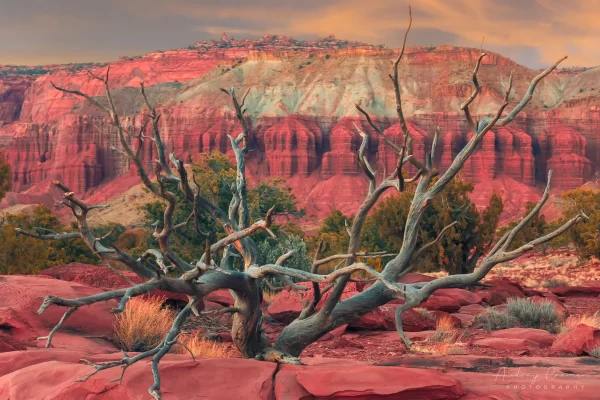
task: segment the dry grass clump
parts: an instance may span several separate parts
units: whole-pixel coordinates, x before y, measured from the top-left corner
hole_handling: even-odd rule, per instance
[[[434,319],[434,316],[427,310],[423,308],[419,307],[416,307],[412,309],[415,311],[416,311],[423,317],[430,320]]]
[[[437,320],[435,333],[426,340],[426,341],[413,345],[412,349],[421,353],[437,355],[452,355],[465,354],[463,344],[459,342],[463,335],[454,326],[452,317],[448,315],[444,315]]]
[[[569,286],[569,283],[565,281],[557,279],[549,279],[551,280],[544,281],[541,285],[542,287],[547,288],[553,288],[560,287]]]
[[[563,321],[561,317],[556,311],[554,305],[550,302],[535,303],[529,299],[517,298],[513,298],[508,300],[505,312],[500,312],[490,309],[476,317],[476,321],[481,322],[484,329],[491,330],[499,330],[517,327],[543,329],[553,333],[559,332]]]
[[[187,354],[192,353],[194,357],[201,358],[227,358],[230,356],[228,347],[220,343],[219,343],[195,336],[181,336],[178,341],[181,345],[175,345],[171,348],[173,352],[179,354]]]
[[[534,328],[547,330],[548,332],[555,333],[559,332],[562,322],[562,318],[556,311],[554,304],[544,301],[538,304],[529,299],[516,298],[508,299],[507,306],[507,313],[515,318],[521,327],[528,328]]]
[[[512,328],[518,326],[518,321],[512,316],[507,313],[499,312],[495,310],[490,308],[475,318],[475,322],[481,322],[483,328],[487,330],[498,330]]]
[[[427,339],[431,342],[442,343],[455,343],[458,338],[458,331],[455,329],[453,321],[451,316],[447,315],[443,315],[443,316],[439,318],[436,324],[436,330],[434,334]]]
[[[597,347],[589,352],[589,355],[596,358],[600,358],[600,347]]]
[[[600,316],[598,312],[592,314],[586,314],[578,316],[570,316],[564,320],[562,324],[560,329],[560,333],[564,334],[570,331],[580,324],[583,324],[591,327],[600,328]]]
[[[426,341],[424,342],[416,343],[410,349],[414,351],[423,354],[427,354],[439,356],[448,355],[460,355],[467,354],[465,348],[465,344],[461,343],[435,343]]]
[[[121,348],[126,351],[142,352],[154,348],[163,340],[170,329],[174,320],[174,316],[171,310],[163,307],[164,298],[149,297],[147,298],[134,298],[128,301],[124,311],[116,316],[114,325],[115,333],[115,337]]]

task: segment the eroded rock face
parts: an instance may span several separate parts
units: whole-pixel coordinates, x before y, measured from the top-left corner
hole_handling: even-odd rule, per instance
[[[35,339],[47,335],[59,321],[65,312],[65,308],[53,305],[48,307],[46,311],[39,316],[37,312],[45,296],[53,295],[65,298],[75,298],[89,296],[103,291],[71,282],[56,279],[44,276],[27,276],[14,275],[4,276],[0,286],[0,320],[3,327],[8,330],[11,338],[30,346],[35,345]],[[83,307],[73,314],[63,325],[63,330],[82,333],[86,335],[106,336],[112,334],[113,328],[113,320],[110,310],[117,306],[117,302],[112,300],[105,303],[97,303],[90,306]]]
[[[537,343],[528,339],[518,338],[507,338],[492,337],[478,340],[473,343],[474,346],[486,347],[495,349],[500,350],[527,350],[536,349],[541,346]]]
[[[494,338],[517,339],[535,342],[540,346],[543,347],[551,346],[554,341],[555,336],[547,331],[541,329],[527,328],[510,328],[493,332],[490,337]]]
[[[18,119],[25,96],[25,92],[29,86],[32,78],[24,77],[6,77],[4,78],[0,78],[0,126],[11,123]]]
[[[580,324],[568,332],[559,336],[554,342],[552,346],[552,350],[559,353],[565,353],[579,355],[588,354],[593,350],[600,347],[600,329],[599,329],[582,324]]]
[[[322,150],[322,135],[320,129],[314,121],[295,115],[291,115],[266,130],[263,137],[266,161],[270,175],[289,178],[295,175],[306,178],[318,167],[319,157]]]
[[[194,362],[186,355],[167,354],[160,363],[161,389],[164,396],[175,399],[197,398],[200,387],[202,399],[255,399],[259,400],[278,399],[296,400],[307,399],[341,399],[350,398],[358,400],[400,398],[457,399],[468,393],[459,381],[433,369],[373,366],[344,361],[340,366],[340,359],[333,364],[326,360],[306,366],[283,365],[279,367],[274,363],[240,359],[205,359]],[[77,362],[81,354],[70,351],[41,350],[37,351],[15,352],[0,354],[0,398],[8,398],[16,400],[59,399],[79,399],[130,400],[142,398],[152,384],[152,375],[148,364],[144,362],[135,363],[129,367],[121,383],[113,381],[121,374],[117,368],[101,371],[84,382],[76,381],[90,373],[91,367]],[[103,362],[116,360],[122,357],[121,353],[85,357],[94,362]]]
[[[587,143],[587,139],[579,132],[572,127],[563,125],[552,126],[543,134],[539,136],[540,150],[542,154],[540,165],[547,170],[554,170],[553,182],[558,188],[566,190],[576,188],[580,186],[591,178],[591,161],[586,157]]]
[[[329,150],[323,154],[323,161],[321,173],[322,179],[328,179],[335,175],[342,175],[355,176],[361,173],[359,165],[357,161],[357,153],[362,142],[362,138],[359,134],[355,124],[364,132],[365,130],[359,119],[344,118],[334,125],[328,137]],[[370,149],[376,148],[377,141],[374,135],[372,140],[370,140]]]
[[[424,160],[426,152],[430,150],[431,145],[430,136],[426,131],[411,123],[407,123],[409,133],[412,138],[412,142],[413,154],[420,160]],[[382,140],[379,142],[378,155],[378,165],[390,174],[397,168],[398,156],[394,149],[393,149]],[[400,123],[396,123],[383,132],[388,138],[399,146],[403,145],[404,134],[402,129]],[[412,174],[416,173],[416,168],[411,165],[406,168]]]
[[[505,176],[523,184],[531,187],[535,182],[535,162],[532,145],[532,138],[526,133],[516,129],[502,127],[490,131],[484,138],[480,147],[465,164],[464,172],[466,178],[476,183],[491,181],[501,176]],[[468,140],[473,136],[469,133]]]

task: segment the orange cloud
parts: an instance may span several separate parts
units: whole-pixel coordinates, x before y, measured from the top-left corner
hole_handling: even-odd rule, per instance
[[[450,44],[466,46],[479,46],[482,36],[486,36],[485,49],[499,52],[529,66],[545,66],[565,55],[569,55],[568,65],[592,66],[600,64],[600,50],[596,44],[600,34],[600,7],[597,0],[315,0],[292,1],[276,0],[150,0],[109,0],[105,3],[85,4],[79,0],[63,0],[64,9],[34,0],[0,0],[3,11],[0,20],[0,51],[4,62],[60,59],[64,62],[98,60],[129,54],[140,54],[146,51],[184,46],[200,39],[218,38],[223,30],[239,36],[257,36],[267,33],[282,34],[303,38],[334,34],[338,37],[394,47],[399,46],[408,20],[407,5],[412,2],[414,21],[408,44]]]

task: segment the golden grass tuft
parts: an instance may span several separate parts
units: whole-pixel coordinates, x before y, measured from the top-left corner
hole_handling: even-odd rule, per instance
[[[227,346],[216,342],[194,336],[183,336],[178,339],[181,344],[172,346],[172,352],[179,354],[187,354],[192,353],[194,357],[201,358],[226,358],[230,357],[230,352]]]
[[[448,315],[444,315],[437,320],[435,333],[423,342],[416,343],[410,348],[413,350],[420,353],[436,355],[465,354],[464,345],[463,343],[459,343],[463,336],[454,326],[452,317]]]
[[[460,335],[458,330],[454,326],[454,324],[451,315],[442,315],[438,320],[436,324],[436,330],[434,334],[427,339],[428,342],[438,343],[453,344],[458,340]]]
[[[437,321],[436,326],[436,330],[438,331],[442,330],[443,331],[455,331],[454,321],[451,315],[442,315]]]
[[[416,307],[412,309],[415,311],[416,311],[423,317],[430,320],[434,319],[433,315],[426,309],[421,307]]]
[[[468,354],[465,350],[466,344],[462,343],[441,342],[439,343],[426,341],[413,344],[411,350],[422,354],[439,355],[459,355]]]
[[[149,297],[147,298],[134,298],[129,300],[123,312],[116,315],[114,324],[115,334],[115,338],[123,350],[140,352],[148,350],[155,347],[163,340],[170,329],[174,320],[174,316],[171,310],[163,307],[164,298]]]
[[[587,314],[576,316],[570,316],[564,320],[561,326],[560,331],[561,334],[567,333],[573,329],[577,326],[581,324],[587,325],[591,327],[600,328],[600,316],[598,312],[594,314]]]

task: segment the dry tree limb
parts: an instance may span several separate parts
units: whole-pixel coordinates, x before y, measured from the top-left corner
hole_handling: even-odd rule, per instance
[[[54,335],[62,326],[72,313],[73,313],[79,308],[77,307],[71,307],[67,309],[67,310],[63,315],[59,321],[50,332],[47,336],[42,337],[38,337],[37,340],[47,340],[45,347],[45,348],[49,348],[51,347],[51,343]]]
[[[158,364],[164,355],[166,355],[174,344],[178,343],[177,341],[181,327],[191,312],[192,307],[194,307],[197,300],[193,299],[178,315],[175,319],[170,330],[163,341],[159,345],[152,349],[145,352],[140,353],[133,357],[129,357],[125,352],[124,357],[120,360],[108,362],[96,363],[83,359],[81,361],[94,368],[94,371],[82,378],[77,380],[77,382],[84,382],[99,372],[108,369],[116,367],[122,367],[121,377],[117,380],[122,381],[123,376],[127,368],[137,362],[147,358],[152,357],[151,367],[154,379],[154,383],[148,390],[155,400],[160,400],[162,396],[160,389],[160,375],[158,369]]]
[[[464,111],[467,121],[471,131],[474,132],[477,130],[475,122],[474,122],[470,113],[469,106],[475,99],[481,90],[478,80],[477,75],[479,69],[483,58],[489,54],[483,51],[483,39],[482,41],[480,51],[480,55],[477,61],[472,75],[472,79],[474,87],[472,94],[469,97],[463,104],[462,102],[460,109]]]
[[[398,116],[405,135],[404,144],[402,148],[387,138],[380,127],[375,124],[367,112],[357,103],[357,109],[387,145],[400,155],[404,151],[408,151],[408,157],[399,156],[398,169],[393,176],[399,180],[395,186],[402,191],[405,181],[402,176],[402,166],[409,160],[417,167],[416,186],[412,202],[408,211],[400,250],[394,258],[387,263],[381,273],[364,269],[369,274],[378,280],[370,288],[341,302],[340,298],[351,272],[361,269],[354,258],[347,259],[346,266],[340,269],[342,275],[336,275],[337,271],[325,276],[316,277],[298,273],[297,279],[307,279],[314,282],[327,282],[333,285],[332,292],[320,311],[304,320],[296,320],[281,332],[275,346],[294,355],[300,354],[303,349],[325,333],[399,296],[406,301],[397,311],[398,333],[406,344],[411,344],[402,331],[401,318],[404,311],[417,305],[437,289],[444,287],[460,287],[477,283],[487,272],[487,268],[510,259],[530,250],[536,245],[547,242],[584,218],[581,214],[550,234],[537,239],[516,250],[508,251],[501,250],[509,245],[511,233],[507,233],[490,252],[498,251],[483,260],[481,265],[472,275],[461,278],[455,276],[440,278],[428,283],[400,285],[395,281],[412,268],[416,256],[423,255],[416,247],[419,228],[424,211],[458,173],[489,131],[495,126],[502,126],[512,121],[530,100],[536,85],[556,67],[561,60],[533,79],[525,96],[507,117],[501,118],[508,104],[513,81],[513,72],[510,77],[504,100],[494,115],[485,118],[477,124],[472,120],[468,122],[473,131],[472,137],[436,182],[432,180],[440,173],[433,167],[437,142],[439,138],[439,127],[434,133],[432,146],[423,164],[410,155],[410,136],[407,132],[402,106],[397,69],[403,54],[402,51],[394,65],[395,76],[391,76],[395,89]],[[360,232],[364,218],[381,193],[379,186],[373,192],[368,194],[355,219],[350,231],[350,241],[348,254],[354,254],[360,249]],[[483,57],[480,53],[473,75],[475,91],[463,104],[463,110],[467,110],[479,91],[477,74]],[[282,273],[281,269],[263,265],[263,273],[277,272]],[[363,167],[369,178],[370,172]]]
[[[160,134],[158,125],[161,115],[157,113],[155,108],[149,101],[146,94],[145,89],[143,82],[140,85],[140,89],[146,105],[150,113],[152,124],[153,130],[153,134],[152,139],[156,146],[159,158],[158,160],[163,170],[170,177],[174,177],[167,160],[165,148]]]
[[[517,106],[509,113],[506,117],[499,120],[496,125],[499,126],[505,126],[509,123],[513,121],[514,119],[532,99],[535,89],[541,80],[544,78],[557,68],[557,66],[569,57],[565,56],[558,60],[551,66],[542,72],[533,79],[530,84],[524,96]]]

